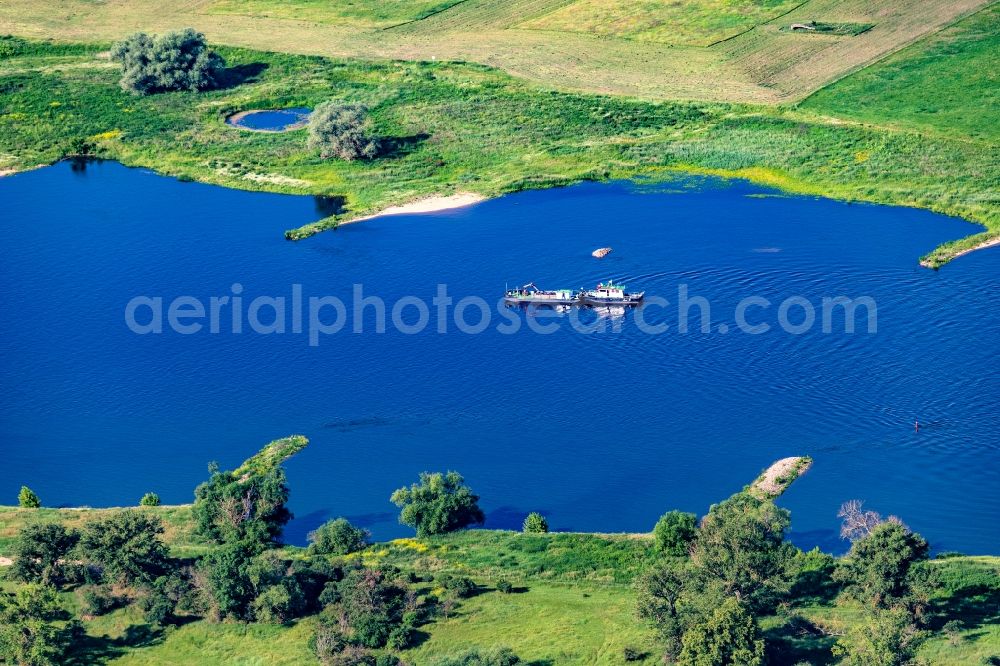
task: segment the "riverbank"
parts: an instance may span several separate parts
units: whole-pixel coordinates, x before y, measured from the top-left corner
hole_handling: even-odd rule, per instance
[[[527,663],[590,664],[620,664],[626,647],[647,655],[642,663],[653,663],[659,646],[653,629],[636,618],[636,580],[659,559],[649,535],[536,534],[475,529],[429,538],[406,538],[377,543],[346,559],[374,567],[395,567],[420,581],[445,575],[470,577],[478,587],[475,594],[461,600],[453,612],[421,627],[421,640],[400,654],[408,663],[428,664],[471,647],[509,646]],[[315,664],[310,644],[317,622],[315,615],[284,624],[215,622],[190,616],[154,641],[129,642],[127,633],[148,626],[139,609],[131,606],[86,619],[81,625],[92,640],[81,644],[81,659],[87,663],[104,663],[104,658],[86,651],[93,645],[114,644],[114,656],[129,664],[212,664],[256,659],[285,664]],[[991,601],[1000,591],[1000,557],[955,556],[930,561],[941,583],[929,602],[933,628],[917,655],[932,663],[977,666],[1000,649],[1000,627],[993,618]],[[832,641],[864,620],[856,604],[836,604],[828,594],[792,600],[784,613],[759,618],[769,644],[782,648],[773,664],[828,662]],[[30,522],[60,522],[78,528],[81,520],[105,517],[120,509],[29,509],[0,506],[0,553],[10,553],[7,535]],[[175,557],[193,557],[212,548],[192,540],[193,518],[190,506],[137,508],[163,519],[167,530],[163,537]],[[284,548],[280,555],[292,561],[303,560],[304,549]],[[64,603],[74,608],[74,591],[63,592]],[[498,591],[500,580],[514,585],[510,594]],[[950,619],[958,626],[946,633],[940,629]]]
[[[743,178],[786,190],[848,200],[921,207],[983,224],[993,236],[1000,234],[1000,211],[991,194],[1000,186],[992,144],[832,120],[796,110],[703,103],[658,102],[545,90],[483,66],[449,63],[373,62],[343,61],[226,48],[220,50],[231,65],[261,72],[226,90],[133,97],[119,90],[116,73],[97,55],[107,44],[67,46],[25,41],[26,46],[4,61],[0,82],[15,83],[0,106],[0,153],[4,170],[47,164],[69,154],[83,152],[185,179],[243,189],[343,197],[343,212],[286,233],[294,240],[412,202],[459,191],[485,197],[588,180],[626,179],[669,180],[684,174],[715,174]],[[310,107],[348,93],[348,101],[369,105],[374,129],[394,147],[383,157],[369,161],[322,160],[306,148],[303,133],[240,132],[224,119],[246,108]],[[967,239],[930,251],[926,259],[937,266],[955,256]]]

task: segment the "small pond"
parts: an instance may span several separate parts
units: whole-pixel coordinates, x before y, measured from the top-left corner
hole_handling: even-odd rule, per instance
[[[305,126],[312,109],[305,107],[294,107],[283,109],[268,109],[244,111],[228,116],[226,123],[244,129],[258,131],[279,132],[292,130]]]

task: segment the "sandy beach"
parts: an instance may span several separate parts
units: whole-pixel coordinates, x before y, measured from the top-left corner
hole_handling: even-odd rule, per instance
[[[461,192],[450,195],[440,195],[427,197],[405,204],[387,207],[379,212],[343,221],[344,224],[362,221],[384,216],[395,215],[429,213],[469,206],[483,201],[487,198],[477,193],[467,192]]]

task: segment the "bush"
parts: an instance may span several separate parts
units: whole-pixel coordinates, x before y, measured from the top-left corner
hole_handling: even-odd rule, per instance
[[[169,32],[157,38],[141,32],[115,43],[111,50],[111,59],[122,64],[122,77],[119,83],[123,90],[141,95],[159,92],[186,90],[197,91],[219,87],[223,77],[225,62],[219,55],[207,49],[204,35],[188,28],[182,31]]]
[[[335,652],[326,653],[322,655],[318,655],[319,662],[325,666],[376,666],[376,659],[366,650],[358,646],[347,644],[342,648]]]
[[[82,614],[88,616],[99,616],[104,615],[118,607],[120,604],[121,600],[113,594],[107,586],[86,586],[78,589],[77,594],[80,604],[80,609]]]
[[[655,546],[658,551],[671,556],[684,556],[688,554],[689,548],[697,533],[697,526],[695,514],[678,511],[670,511],[662,516],[654,526],[653,533]]]
[[[173,614],[174,610],[174,605],[163,589],[155,587],[150,587],[146,594],[140,597],[137,603],[138,608],[142,611],[145,622],[152,625],[161,625],[167,621]]]
[[[451,657],[446,657],[433,662],[433,666],[515,666],[521,662],[520,658],[509,648],[503,647],[498,647],[481,653],[477,648]]]
[[[312,149],[318,149],[322,158],[336,157],[348,161],[361,158],[370,159],[378,154],[378,141],[368,136],[367,108],[359,105],[343,105],[330,101],[318,105],[310,115],[308,147]]]
[[[287,586],[283,584],[268,586],[253,601],[254,616],[257,622],[275,624],[282,624],[293,618],[301,611],[303,604],[301,598],[297,598]]]
[[[358,551],[367,546],[370,533],[366,530],[354,526],[346,519],[341,517],[324,524],[309,534],[310,546],[310,552],[317,554],[327,554],[344,555]]]
[[[39,497],[29,488],[26,486],[22,486],[18,496],[18,503],[21,508],[39,508],[41,505]]]
[[[387,614],[379,613],[356,614],[350,620],[353,631],[352,640],[362,646],[370,648],[378,648],[386,645],[392,632],[395,628],[392,620]]]
[[[84,137],[75,137],[69,141],[66,151],[67,156],[80,157],[84,157],[92,154],[96,147],[94,144]]]
[[[523,532],[528,533],[546,533],[550,530],[547,521],[543,515],[537,512],[533,512],[528,514],[523,523]]]
[[[152,492],[148,492],[142,496],[139,502],[140,506],[159,506],[161,502],[160,498],[157,494]]]
[[[821,551],[817,547],[807,552],[798,551],[791,562],[794,579],[790,594],[796,599],[802,599],[806,597],[821,598],[831,598],[835,595],[839,588],[832,578],[836,568],[836,559],[832,556]]]
[[[405,625],[401,625],[394,628],[390,633],[386,642],[386,647],[395,650],[403,650],[410,646],[413,639],[413,629]]]
[[[902,608],[882,609],[878,608],[868,608],[859,622],[854,623],[832,648],[833,655],[845,658],[844,663],[854,666],[901,666],[912,663],[913,655],[925,635],[915,627],[908,609]]]
[[[504,594],[510,594],[513,590],[513,584],[506,580],[502,579],[496,583],[496,587],[498,591]]]
[[[336,582],[327,582],[319,596],[318,601],[321,606],[326,606],[340,602],[341,596]]]
[[[390,500],[402,509],[400,514],[399,521],[416,529],[417,536],[422,537],[458,530],[473,524],[484,524],[485,516],[478,505],[478,498],[464,482],[462,476],[456,472],[450,471],[445,474],[424,472],[420,474],[420,482],[407,488],[400,488],[393,493]]]
[[[336,582],[343,578],[343,571],[338,567],[333,566],[321,558],[316,558],[309,561],[294,560],[290,565],[289,574],[294,584],[301,592],[301,596],[304,604],[303,613],[309,613],[319,611],[326,605],[321,599],[328,586],[335,586]]]
[[[623,657],[624,661],[629,662],[640,661],[644,659],[646,655],[632,647],[626,646],[623,651]]]
[[[153,625],[162,625],[172,618],[178,610],[190,613],[203,613],[206,609],[203,591],[195,586],[190,568],[174,570],[168,575],[159,577],[144,589],[137,601],[137,606],[142,612],[146,622]]]
[[[344,634],[339,627],[322,621],[317,627],[314,635],[311,641],[313,650],[320,662],[325,664],[336,655],[340,653],[348,646],[349,642]]]
[[[466,598],[472,595],[477,589],[477,585],[469,577],[458,577],[445,574],[439,577],[438,582],[456,598]]]

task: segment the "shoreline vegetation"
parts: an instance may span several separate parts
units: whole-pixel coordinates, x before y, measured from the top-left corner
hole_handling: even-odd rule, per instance
[[[523,190],[616,179],[662,182],[687,174],[739,178],[792,193],[929,209],[983,225],[986,231],[930,248],[921,263],[934,269],[969,250],[1000,239],[1000,210],[994,196],[1000,185],[993,134],[970,139],[936,128],[891,127],[834,118],[808,100],[799,107],[771,107],[709,102],[661,102],[549,90],[485,66],[451,62],[351,61],[216,47],[229,64],[220,90],[168,92],[138,97],[124,92],[117,85],[118,72],[101,56],[108,44],[74,44],[1,37],[0,88],[0,169],[24,169],[78,154],[106,158],[187,180],[251,190],[342,197],[344,211],[285,233],[293,241],[343,224],[391,212],[464,192],[487,198]],[[376,159],[324,160],[308,149],[302,132],[246,132],[225,122],[240,110],[294,106],[312,107],[331,99],[370,108],[370,121],[382,145]]]
[[[926,542],[892,517],[886,519],[852,501],[840,508],[854,545],[846,556],[834,557],[817,549],[805,553],[785,540],[790,514],[772,502],[813,464],[809,456],[793,456],[776,461],[743,490],[709,508],[703,517],[672,510],[662,516],[650,534],[550,532],[542,514],[530,513],[522,531],[463,528],[483,522],[478,499],[458,473],[421,474],[420,483],[398,489],[389,500],[402,509],[399,521],[416,529],[416,536],[370,543],[368,533],[340,517],[317,528],[306,547],[281,544],[281,529],[291,516],[284,506],[290,496],[281,464],[307,446],[304,436],[277,439],[230,472],[209,465],[210,479],[196,488],[193,504],[102,508],[0,507],[0,607],[49,589],[48,614],[23,629],[62,653],[53,663],[203,664],[230,663],[252,657],[267,663],[444,666],[464,665],[660,663],[760,663],[766,652],[769,665],[856,663],[839,660],[843,654],[864,654],[872,636],[927,663],[990,664],[1000,653],[1000,625],[995,622],[995,600],[1000,594],[1000,557],[941,554],[930,560]],[[743,632],[726,641],[744,641],[755,656],[751,660],[695,662],[700,624],[689,615],[673,615],[677,584],[690,614],[735,604]],[[871,621],[897,616],[905,606],[886,607],[882,595],[870,609],[867,594],[883,594],[855,582],[878,586],[899,603],[917,605],[920,631],[911,623],[903,634]],[[873,560],[875,579],[865,578],[866,551],[860,544],[904,561]],[[506,661],[456,660],[456,655],[500,650],[507,650]],[[371,595],[384,595],[383,606],[356,605]],[[731,587],[738,592],[720,605],[714,595]],[[23,552],[42,553],[27,565],[16,558]],[[0,633],[0,650],[13,649]],[[892,539],[902,539],[915,550],[903,549]],[[732,558],[736,543],[742,558]]]

